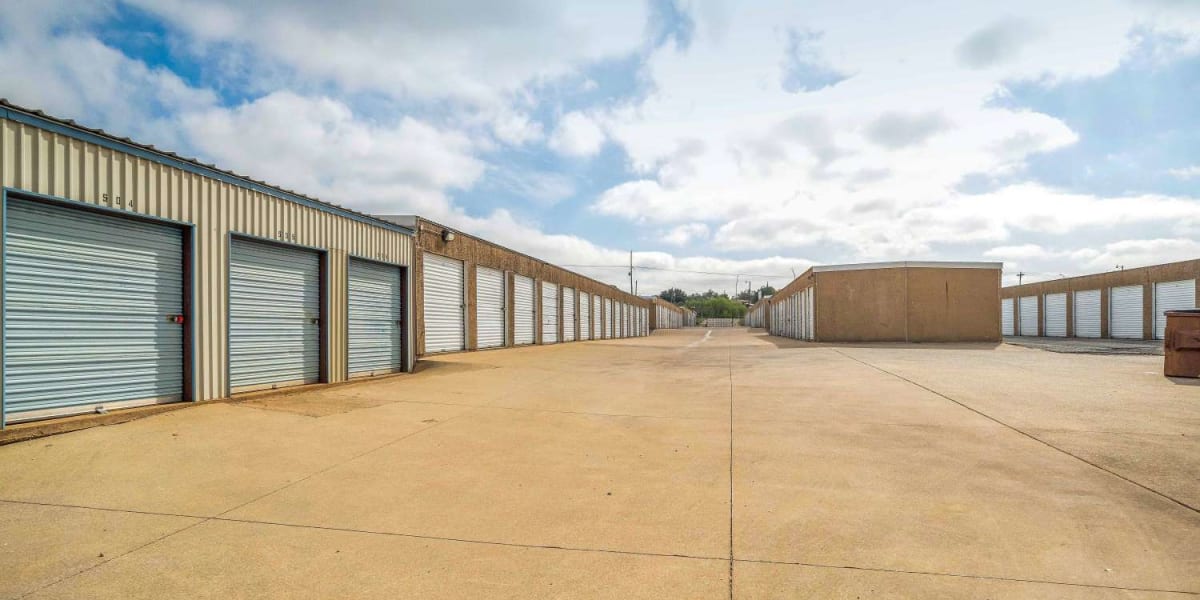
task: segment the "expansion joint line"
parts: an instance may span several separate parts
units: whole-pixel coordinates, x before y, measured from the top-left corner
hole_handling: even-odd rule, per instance
[[[729,394],[729,518],[729,553],[728,576],[728,598],[733,600],[734,594],[734,565],[735,561],[734,552],[734,468],[734,386],[732,364],[732,345],[729,349],[728,362]]]
[[[845,353],[834,348],[833,351],[849,359],[906,382],[942,398],[1025,437],[1114,477],[1149,492],[1190,511],[1200,514],[1200,507],[1196,507],[1114,471],[1101,465],[1053,444],[1004,421],[992,416],[938,391],[905,377]]]

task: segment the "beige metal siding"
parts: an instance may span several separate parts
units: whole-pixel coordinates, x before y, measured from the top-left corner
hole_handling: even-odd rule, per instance
[[[329,327],[327,377],[332,383],[346,379],[347,259],[351,255],[402,265],[412,264],[412,238],[405,233],[369,224],[275,196],[9,119],[0,119],[0,184],[13,189],[74,200],[194,224],[196,236],[193,268],[197,288],[191,313],[197,320],[198,354],[193,375],[199,400],[223,397],[226,392],[226,336],[228,233],[233,232],[328,250],[330,261],[326,285]]]

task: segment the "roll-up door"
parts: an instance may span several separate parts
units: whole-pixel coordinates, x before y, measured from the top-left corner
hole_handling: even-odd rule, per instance
[[[450,351],[457,351],[465,349],[464,289],[464,265],[461,261],[426,252],[423,256],[423,316],[426,354]]]
[[[12,197],[7,203],[4,321],[4,396],[8,422],[133,405],[180,400],[184,397],[183,234],[180,228]]]
[[[1018,335],[1023,336],[1038,336],[1038,304],[1036,296],[1019,297],[1019,330]]]
[[[229,372],[231,392],[313,383],[320,381],[321,257],[314,251],[236,238],[231,241],[229,283]]]
[[[404,313],[402,271],[400,267],[351,258],[348,264],[348,370],[349,376],[382,374],[400,371],[404,366],[403,343],[403,317]]]
[[[626,303],[621,303],[622,321],[622,337],[631,337],[630,306]]]
[[[1164,312],[1170,310],[1191,309],[1196,308],[1196,280],[1190,280],[1167,282],[1159,282],[1154,285],[1154,301],[1155,339],[1163,339],[1165,335],[1165,325],[1166,321]]]
[[[575,340],[576,312],[577,295],[574,288],[568,287],[562,287],[563,325],[563,341],[569,342]]]
[[[542,344],[549,344],[559,342],[558,333],[559,314],[558,305],[558,285],[542,281],[542,292],[541,296],[542,302]]]
[[[1138,285],[1110,288],[1110,337],[1115,338],[1121,338],[1140,339],[1144,337],[1143,326],[1143,287]]]
[[[580,341],[586,341],[592,339],[591,330],[591,311],[592,305],[591,294],[584,292],[580,292],[579,299]]]
[[[592,306],[593,310],[592,314],[593,328],[593,339],[602,339],[602,326],[603,322],[602,303],[602,298],[598,296],[592,295]]]
[[[1099,338],[1101,334],[1101,294],[1099,290],[1074,291],[1073,305],[1074,337]]]
[[[815,340],[815,335],[816,331],[815,326],[815,305],[814,288],[809,287],[807,291],[808,295],[807,308],[807,317],[810,324],[809,335],[808,340]]]
[[[536,323],[538,318],[537,313],[535,289],[535,281],[531,278],[520,275],[514,275],[514,345],[534,344],[535,340]]]
[[[477,347],[481,349],[501,347],[505,345],[505,326],[506,298],[503,271],[486,267],[476,266],[476,325]]]
[[[1044,295],[1044,312],[1045,316],[1044,329],[1044,335],[1050,337],[1065,337],[1067,333],[1067,297],[1066,293],[1056,293]]]
[[[1005,336],[1011,336],[1015,335],[1014,308],[1015,299],[1011,298],[1001,299],[1001,333]]]
[[[615,333],[613,329],[615,322],[615,305],[611,299],[604,299],[605,327],[605,338],[610,339],[615,337]]]

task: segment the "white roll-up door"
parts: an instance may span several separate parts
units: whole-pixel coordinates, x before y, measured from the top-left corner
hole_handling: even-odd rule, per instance
[[[815,340],[815,303],[814,288],[810,287],[807,291],[808,295],[807,308],[807,317],[810,324],[808,340]]]
[[[236,238],[231,241],[229,283],[229,372],[231,393],[318,382],[320,378],[321,289],[320,255],[313,251]]]
[[[614,328],[615,322],[615,303],[610,299],[606,298],[604,301],[605,325],[605,338],[607,339],[616,338]]]
[[[541,282],[542,290],[541,296],[542,304],[542,344],[549,344],[559,342],[558,333],[559,314],[558,303],[558,287],[556,283]]]
[[[503,347],[505,343],[506,301],[504,272],[496,269],[476,266],[476,346],[481,349]]]
[[[570,287],[562,287],[563,325],[563,340],[566,342],[574,341],[576,337],[575,331],[577,314],[577,295],[575,289]]]
[[[521,345],[533,344],[535,340],[536,323],[538,319],[536,302],[535,281],[531,278],[520,275],[514,275],[514,345]]]
[[[348,373],[351,377],[389,373],[401,371],[404,365],[403,346],[403,317],[404,313],[402,271],[400,267],[351,258],[348,263],[348,313],[347,317],[348,333]]]
[[[593,339],[602,339],[603,335],[602,334],[603,316],[602,309],[602,298],[593,294],[592,299],[592,306],[593,310],[592,314],[593,328]]]
[[[1156,283],[1154,289],[1154,303],[1155,339],[1163,339],[1165,335],[1166,318],[1164,312],[1170,310],[1192,309],[1196,308],[1196,279],[1188,280]]]
[[[1121,338],[1140,339],[1144,337],[1143,328],[1143,287],[1139,285],[1127,286],[1110,288],[1110,304],[1109,308],[1110,318],[1110,338]]]
[[[450,351],[457,351],[465,349],[464,289],[464,265],[461,261],[426,252],[423,256],[423,315],[425,347],[425,354]]]
[[[626,303],[621,303],[622,313],[622,337],[632,337],[630,306]]]
[[[590,329],[591,327],[591,310],[592,306],[591,295],[586,292],[579,292],[579,320],[580,326],[579,337],[581,341],[586,341],[592,338]]]
[[[1073,308],[1074,336],[1085,338],[1101,338],[1101,291],[1097,290],[1075,291],[1073,297]]]
[[[1055,293],[1044,295],[1044,312],[1045,316],[1044,329],[1044,335],[1048,337],[1065,337],[1067,333],[1067,293]]]
[[[1015,313],[1014,306],[1015,300],[1012,298],[1001,299],[1001,333],[1005,336],[1011,336],[1015,335]]]
[[[177,227],[10,197],[5,222],[4,340],[4,389],[7,420],[11,422],[96,410],[101,405],[109,408],[181,400],[184,393],[184,301],[183,232]]]
[[[1018,304],[1019,312],[1019,328],[1018,335],[1023,336],[1038,336],[1038,304],[1036,296],[1027,296],[1019,298]]]

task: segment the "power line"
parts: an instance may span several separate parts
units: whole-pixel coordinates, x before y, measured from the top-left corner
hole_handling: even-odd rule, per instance
[[[675,269],[659,267],[633,265],[633,269],[640,269],[684,273],[725,276],[739,276],[760,277],[769,278],[773,277],[780,278],[785,278],[789,275],[785,275],[773,274],[775,275],[734,272],[715,272]],[[560,267],[581,268],[611,268],[630,269],[629,265],[590,265],[568,264],[561,264]]]

